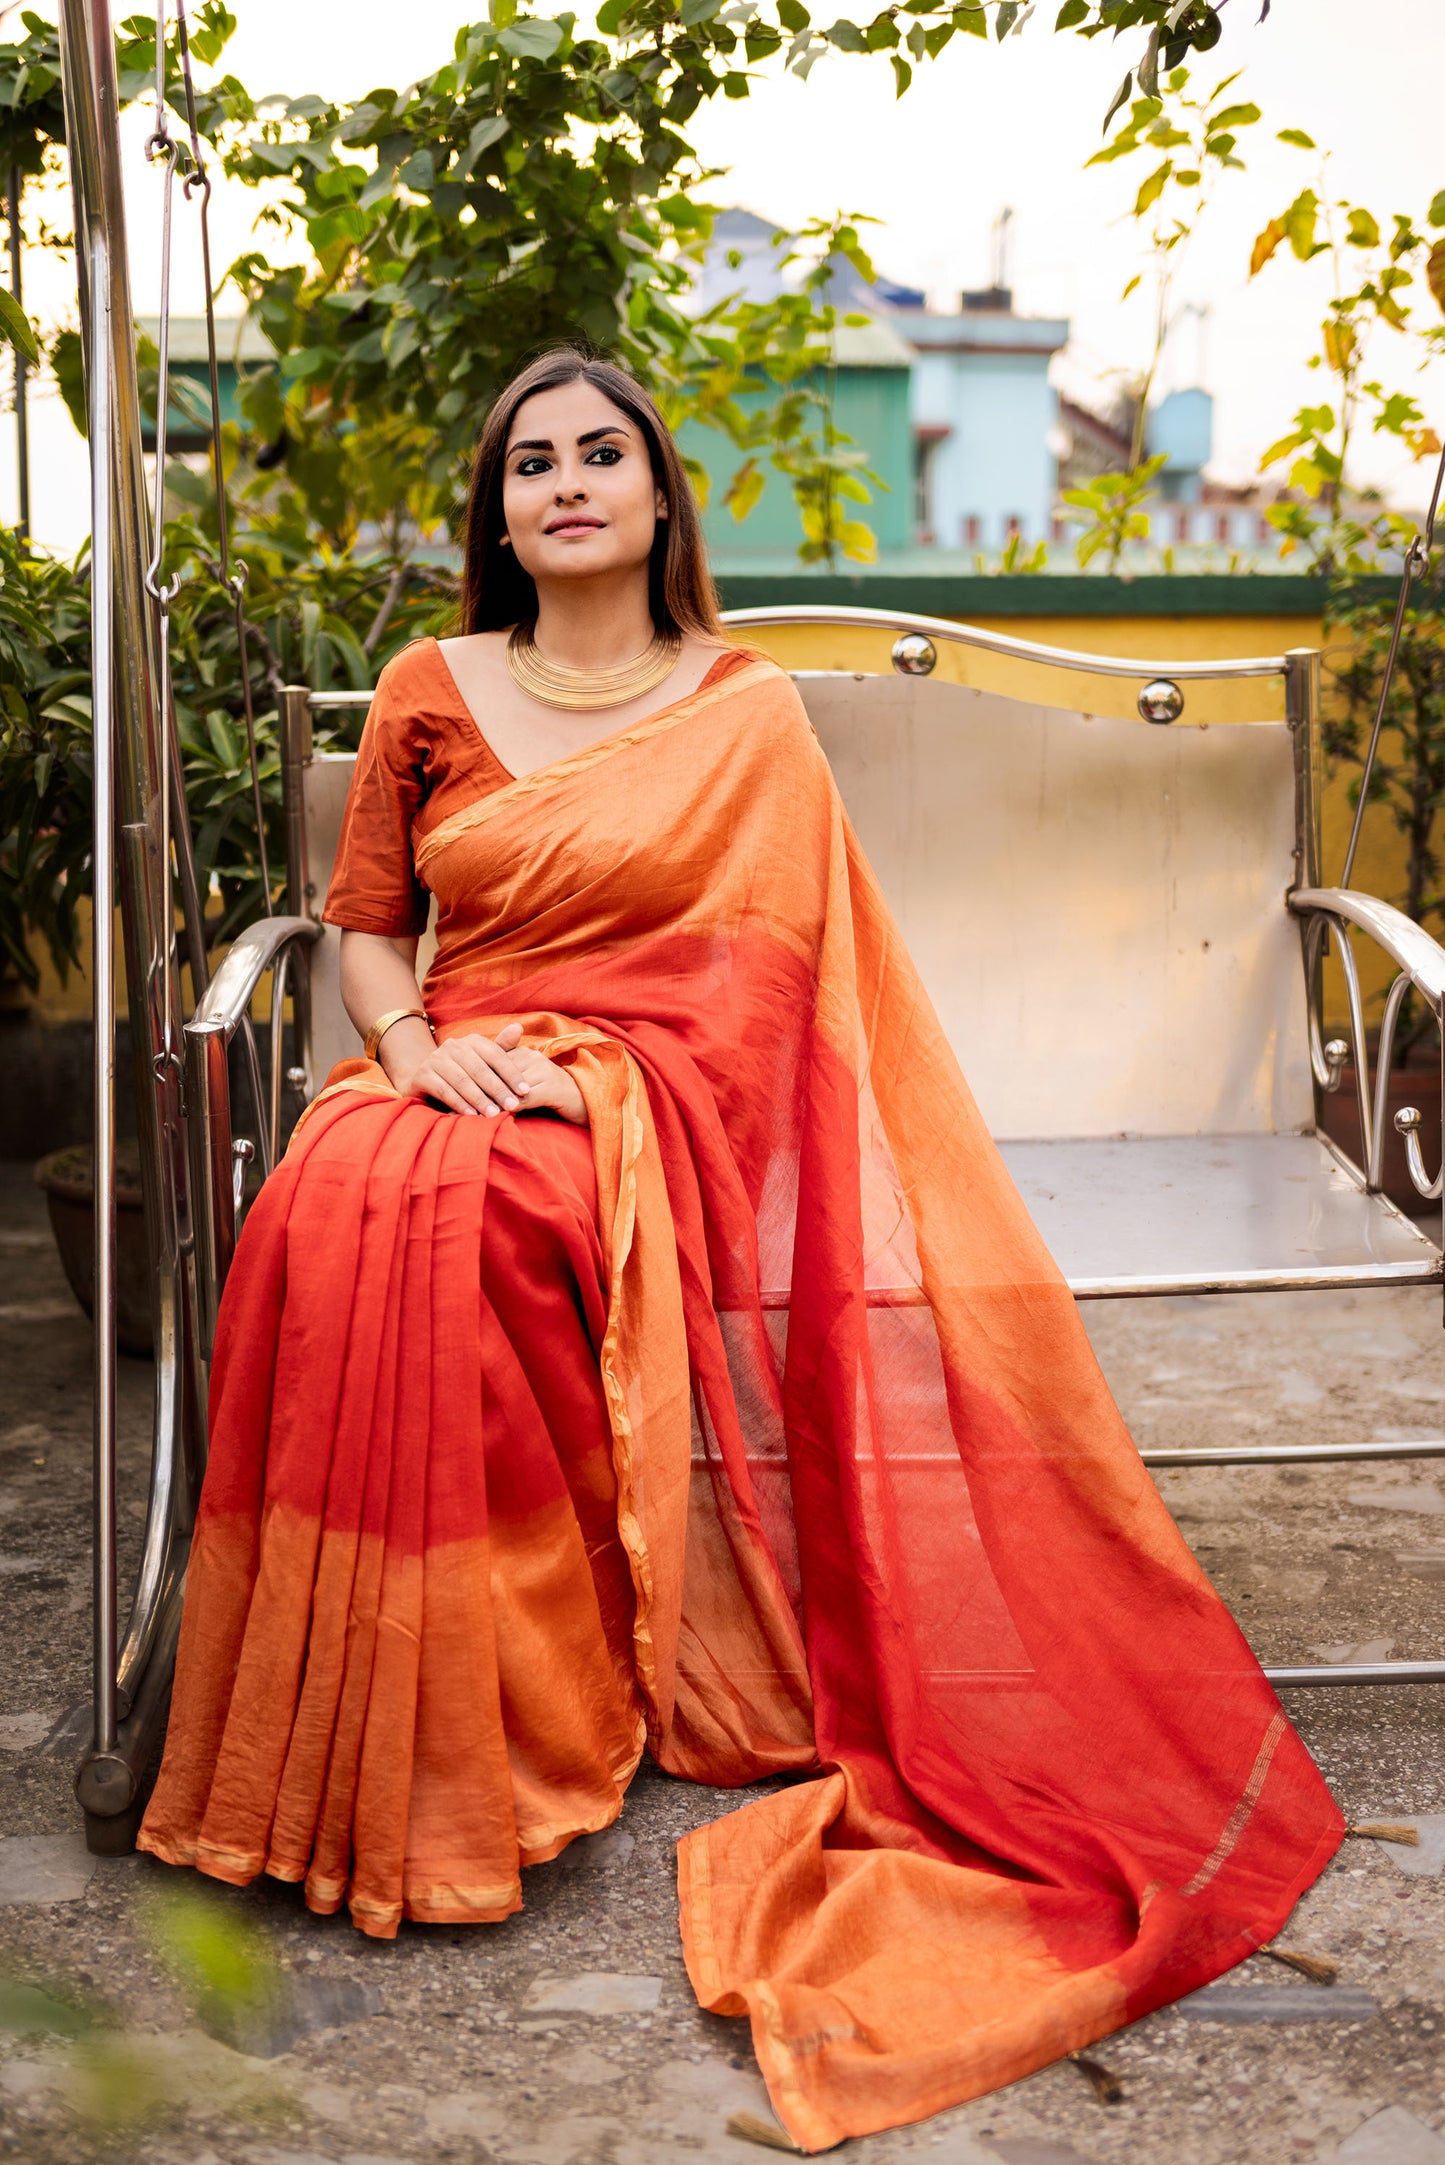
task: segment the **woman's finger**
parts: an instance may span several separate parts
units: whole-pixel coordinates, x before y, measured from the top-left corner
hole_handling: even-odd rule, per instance
[[[460,1094],[472,1110],[494,1115],[501,1109],[501,1099],[505,1094],[496,1079],[485,1066],[469,1060],[449,1047],[442,1047],[429,1067],[429,1072],[445,1077],[452,1089]]]
[[[526,1091],[525,1066],[513,1049],[502,1046],[500,1041],[480,1035],[454,1042],[466,1044],[479,1051],[512,1090]],[[520,1035],[520,1025],[508,1025],[507,1032],[515,1030]]]
[[[418,1087],[414,1094],[439,1103],[447,1110],[457,1115],[476,1116],[477,1108],[466,1101],[441,1076],[429,1076],[424,1079],[418,1077]]]
[[[483,1041],[479,1040],[457,1041],[443,1049],[443,1053],[450,1053],[460,1074],[474,1088],[481,1092],[488,1109],[512,1110],[519,1101],[519,1096],[499,1072],[482,1049]]]

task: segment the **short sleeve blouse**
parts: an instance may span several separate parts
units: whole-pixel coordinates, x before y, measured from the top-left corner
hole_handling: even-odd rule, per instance
[[[393,937],[417,937],[426,929],[430,897],[414,871],[414,841],[461,806],[506,785],[511,780],[468,713],[436,640],[425,638],[404,649],[382,670],[363,732],[323,913],[327,924]]]

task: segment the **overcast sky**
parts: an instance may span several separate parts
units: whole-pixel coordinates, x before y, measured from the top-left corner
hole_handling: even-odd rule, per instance
[[[692,124],[699,152],[729,172],[712,193],[788,224],[844,208],[880,219],[869,240],[881,269],[948,306],[959,288],[989,282],[992,226],[1003,205],[1013,208],[1012,285],[1021,311],[1070,319],[1070,387],[1139,365],[1149,346],[1149,310],[1142,294],[1123,304],[1119,292],[1139,264],[1137,232],[1123,214],[1132,195],[1129,165],[1083,170],[1124,63],[1119,47],[1049,34],[1047,0],[1025,32],[1000,47],[960,37],[896,101],[887,62],[830,55],[807,80],[766,81],[747,102],[718,101]],[[1263,27],[1254,0],[1230,0],[1223,41],[1197,68],[1203,82],[1243,67],[1241,90],[1265,110],[1245,173],[1226,176],[1179,276],[1178,299],[1209,311],[1182,323],[1166,363],[1165,384],[1201,380],[1216,395],[1215,473],[1244,481],[1302,401],[1320,395],[1320,379],[1305,368],[1328,289],[1323,267],[1278,258],[1257,281],[1246,277],[1253,236],[1314,173],[1316,161],[1273,140],[1278,127],[1301,127],[1329,147],[1334,191],[1387,214],[1423,211],[1445,180],[1438,109],[1445,27],[1439,0],[1276,0]],[[231,0],[240,23],[226,63],[255,90],[355,95],[383,83],[396,88],[446,59],[456,26],[478,12],[459,0],[344,0],[344,9],[284,0]],[[54,408],[35,415],[41,538],[69,545],[83,529],[83,452]],[[128,122],[133,270],[138,314],[157,308],[158,185],[139,154],[144,126]],[[1401,340],[1382,336],[1373,357],[1382,378],[1415,391],[1445,437],[1445,366],[1413,376]],[[220,185],[212,208],[220,262],[250,245],[251,191]],[[1410,505],[1423,494],[1419,471],[1383,443],[1365,443],[1358,470]],[[46,319],[74,310],[69,288],[53,266],[32,260],[27,298]],[[200,307],[195,262],[183,235],[176,265],[178,311]],[[13,508],[12,430],[0,424],[0,510]]]

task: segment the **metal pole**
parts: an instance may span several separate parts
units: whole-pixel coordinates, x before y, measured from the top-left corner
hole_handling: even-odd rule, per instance
[[[28,541],[30,530],[30,489],[27,402],[28,364],[17,346],[14,352],[18,495],[18,533]],[[11,165],[8,180],[8,214],[11,293],[18,307],[23,307],[20,215],[22,194],[22,177],[19,167]]]
[[[143,582],[151,544],[126,249],[114,35],[107,0],[59,0],[58,21],[88,400],[103,396],[108,416],[105,449],[92,437],[93,487],[109,496],[94,524],[97,684],[108,687],[113,801],[114,873],[123,938],[156,1351],[151,1491],[135,1599],[117,1648],[114,1622],[115,1528],[111,1497],[96,1493],[97,1643],[110,1642],[112,1665],[96,1664],[95,1737],[112,1736],[111,1749],[88,1749],[75,1780],[92,1847],[126,1846],[140,1780],[161,1718],[186,1551],[204,1456],[204,1375],[187,1375],[187,1350],[197,1343],[188,1279],[190,1242],[179,1062],[165,1056],[164,1026],[174,933],[169,871],[163,860],[164,717],[158,695],[155,623]],[[106,309],[97,311],[91,273],[98,245],[104,255]],[[101,941],[110,927],[102,906],[104,862],[97,855],[96,930]],[[97,1183],[100,1188],[106,1144],[97,1136]],[[177,843],[185,830],[174,812]]]
[[[90,293],[94,364],[90,373],[93,841],[94,1202],[94,1624],[93,1628],[95,1751],[113,1751],[117,1735],[116,1651],[117,1645],[115,1422],[115,1167],[114,798],[111,419],[109,262],[103,238],[92,240]]]

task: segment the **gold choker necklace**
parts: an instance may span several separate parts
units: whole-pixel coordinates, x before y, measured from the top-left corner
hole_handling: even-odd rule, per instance
[[[635,700],[660,684],[676,667],[681,651],[680,635],[656,633],[643,652],[625,663],[609,669],[585,670],[550,661],[540,654],[535,644],[533,623],[519,623],[510,634],[506,656],[509,673],[520,689],[531,697],[551,707],[569,710],[607,709]]]

